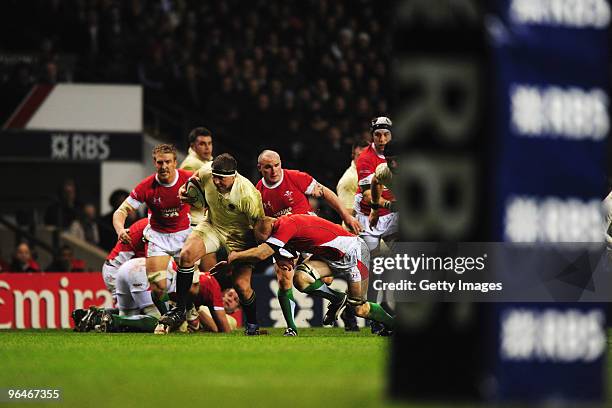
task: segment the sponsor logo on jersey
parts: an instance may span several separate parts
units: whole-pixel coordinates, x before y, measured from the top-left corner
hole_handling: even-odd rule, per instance
[[[274,213],[274,217],[277,218],[284,215],[291,214],[292,212],[292,207],[289,207]]]
[[[180,209],[179,207],[171,207],[173,208],[162,209],[162,216],[165,218],[179,217],[179,213]]]

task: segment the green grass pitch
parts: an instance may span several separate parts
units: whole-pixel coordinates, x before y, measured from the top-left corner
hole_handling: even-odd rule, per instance
[[[112,407],[131,406],[140,407],[167,406],[172,408],[195,407],[285,406],[316,407],[325,404],[356,407],[379,406],[383,402],[385,362],[388,339],[374,336],[364,329],[359,333],[346,333],[341,329],[301,329],[300,337],[284,338],[281,329],[272,329],[269,336],[246,337],[239,330],[230,334],[172,335],[77,333],[65,331],[0,331],[0,387],[33,388],[61,388],[64,401],[58,404],[45,402],[44,406],[81,407],[105,406]]]
[[[0,387],[61,389],[63,400],[58,403],[35,403],[13,404],[7,406],[116,407],[128,406],[139,407],[166,406],[172,408],[195,407],[236,407],[240,406],[273,407],[377,407],[391,405],[384,397],[388,339],[372,336],[367,329],[357,333],[344,333],[342,329],[318,329],[301,329],[300,337],[284,338],[281,329],[272,329],[268,336],[246,337],[241,333],[189,335],[183,334],[170,335],[75,333],[68,331],[0,331]],[[612,378],[612,365],[608,362],[608,378]],[[608,349],[612,353],[612,330]]]

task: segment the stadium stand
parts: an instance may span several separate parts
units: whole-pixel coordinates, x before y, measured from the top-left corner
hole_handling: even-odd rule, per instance
[[[11,30],[11,44],[3,44],[4,57],[0,67],[0,91],[8,96],[0,110],[0,118],[3,122],[11,112],[6,110],[26,94],[34,83],[78,82],[141,83],[145,89],[145,120],[148,131],[183,146],[185,131],[195,123],[204,122],[213,129],[221,145],[235,153],[240,163],[253,157],[239,142],[247,139],[259,141],[250,151],[272,146],[281,152],[288,166],[307,170],[325,184],[334,185],[341,174],[341,166],[332,174],[319,172],[318,162],[309,159],[321,145],[330,144],[327,138],[330,127],[338,128],[342,149],[349,152],[351,144],[367,128],[369,118],[387,111],[388,83],[387,76],[391,42],[383,29],[390,10],[381,3],[337,1],[255,1],[245,7],[243,2],[232,0],[204,3],[196,1],[161,2],[145,1],[74,1],[25,3],[14,1],[3,12],[1,30]],[[45,19],[29,18],[20,18],[26,15],[45,15]],[[26,22],[16,27],[11,21]]]

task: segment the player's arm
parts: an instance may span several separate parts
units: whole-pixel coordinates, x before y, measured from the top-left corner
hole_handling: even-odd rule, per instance
[[[381,206],[381,200],[382,192],[384,187],[379,181],[375,174],[372,179],[370,187],[371,199],[371,209],[369,217],[370,228],[375,228],[378,222],[379,216],[378,211]]]
[[[113,214],[112,222],[115,230],[120,241],[126,244],[131,244],[131,238],[129,234],[129,230],[125,228],[125,222],[130,212],[137,210],[127,201],[131,198],[128,197],[119,207]]]
[[[255,263],[262,261],[274,255],[276,251],[267,243],[262,243],[256,247],[243,251],[234,251],[229,254],[228,259],[229,264],[236,262],[240,262]]]
[[[216,324],[216,326],[219,330],[218,331],[226,333],[231,332],[231,328],[229,324],[225,310],[221,309],[220,310],[214,309],[211,312],[213,318]]]
[[[216,323],[215,324],[215,320],[204,311],[201,307],[198,311],[199,319],[204,328],[204,330],[214,332],[218,332],[219,330]]]
[[[322,198],[337,212],[348,227],[353,233],[358,234],[362,231],[363,227],[361,225],[344,207],[342,203],[338,197],[333,191],[326,187],[322,185],[318,184],[317,188],[315,188],[315,191],[320,191],[319,196]]]
[[[354,204],[354,200],[355,192],[350,189],[347,185],[347,181],[344,176],[343,176],[338,183],[337,188],[337,194],[338,198],[343,204],[347,212],[353,216],[355,215]]]

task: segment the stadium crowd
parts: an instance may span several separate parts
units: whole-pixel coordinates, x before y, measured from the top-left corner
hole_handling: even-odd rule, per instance
[[[66,81],[118,83],[141,83],[145,90],[145,103],[157,106],[174,104],[179,112],[187,112],[213,129],[218,140],[233,140],[232,148],[240,149],[240,141],[248,138],[254,152],[270,147],[280,152],[288,167],[304,169],[325,184],[334,185],[349,161],[351,143],[367,134],[370,118],[388,112],[388,65],[390,49],[384,27],[389,18],[384,2],[311,0],[307,1],[256,1],[247,3],[234,0],[210,2],[189,1],[103,0],[97,1],[70,0],[66,1],[12,2],[0,19],[1,30],[10,29],[12,42],[3,46],[5,52],[19,53],[36,51],[36,64],[13,64],[0,75],[0,90],[7,101],[22,98],[34,83],[54,83]],[[184,135],[167,135],[179,146],[185,146]],[[31,14],[44,15],[44,19],[19,18]],[[76,60],[61,58],[66,55],[76,56]],[[12,21],[27,22],[16,27]],[[11,113],[2,110],[3,117]]]

